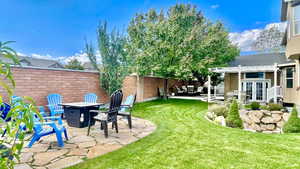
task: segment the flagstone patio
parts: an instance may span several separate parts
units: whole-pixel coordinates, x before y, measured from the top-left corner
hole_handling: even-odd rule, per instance
[[[107,153],[118,149],[124,146],[140,139],[152,133],[157,127],[151,122],[143,119],[133,117],[132,122],[134,127],[130,130],[127,124],[127,120],[120,118],[118,122],[119,126],[119,133],[117,133],[109,127],[109,137],[107,138],[104,137],[103,131],[100,131],[100,123],[96,123],[96,125],[91,128],[90,136],[87,136],[87,128],[81,128],[67,127],[69,139],[68,141],[65,141],[65,146],[61,148],[57,146],[56,138],[55,135],[48,136],[43,138],[39,143],[34,144],[32,148],[24,148],[21,155],[20,163],[14,167],[17,169],[30,169],[34,168],[39,169],[54,169],[63,168],[74,165],[81,162],[87,158],[93,158]]]

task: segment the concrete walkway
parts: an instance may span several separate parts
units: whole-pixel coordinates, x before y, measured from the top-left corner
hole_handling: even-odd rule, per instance
[[[79,128],[67,127],[69,137],[69,141],[65,141],[65,146],[62,148],[58,147],[57,144],[55,135],[47,136],[43,138],[39,143],[34,144],[32,148],[24,148],[21,155],[21,159],[20,163],[14,167],[17,169],[30,169],[34,168],[41,169],[56,169],[68,167],[77,164],[81,162],[86,158],[93,158],[107,153],[118,149],[122,147],[146,136],[152,133],[156,128],[154,124],[149,121],[138,118],[133,118],[133,127],[130,131],[127,124],[127,120],[121,118],[118,122],[119,126],[119,133],[117,133],[111,129],[111,125],[109,125],[109,137],[107,138],[104,137],[103,131],[100,131],[100,123],[96,123],[96,125],[91,128],[90,136],[86,136],[87,132],[87,128]]]

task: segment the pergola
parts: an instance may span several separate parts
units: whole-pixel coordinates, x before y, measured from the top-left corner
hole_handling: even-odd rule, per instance
[[[242,76],[241,78],[242,73],[261,72],[274,72],[274,79],[277,79],[277,73],[279,69],[279,66],[276,62],[274,65],[262,66],[242,66],[240,65],[236,67],[227,67],[213,68],[210,69],[209,68],[210,72],[219,73],[238,73],[238,100],[241,101],[242,87]],[[208,79],[208,102],[212,101],[211,100],[211,77],[209,74]],[[274,80],[274,98],[277,98],[277,80]],[[277,99],[274,99],[274,103],[277,103]]]

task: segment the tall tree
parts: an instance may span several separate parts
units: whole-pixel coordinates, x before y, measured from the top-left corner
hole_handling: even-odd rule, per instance
[[[67,64],[66,66],[65,64],[65,68],[67,69],[80,70],[84,70],[84,68],[82,64],[78,59],[74,58],[75,59],[71,59]]]
[[[196,7],[191,5],[177,4],[169,9],[166,14],[164,11],[157,12],[154,10],[150,10],[144,14],[137,14],[135,18],[133,18],[128,28],[129,41],[127,46],[127,50],[130,56],[135,56],[135,60],[137,65],[137,72],[141,75],[147,75],[153,73],[158,76],[166,78],[164,87],[164,91],[167,91],[168,85],[168,78],[176,78],[184,80],[192,79],[196,76],[205,76],[209,73],[207,68],[218,66],[224,66],[236,56],[240,53],[236,46],[232,45],[228,38],[228,34],[221,22],[213,23],[206,19],[200,11],[197,11]]]
[[[258,37],[252,45],[252,49],[257,51],[266,52],[279,51],[284,49],[284,46],[281,45],[282,40],[284,36],[284,33],[280,31],[278,27],[276,26],[272,26],[271,28],[263,30],[259,35]]]
[[[126,38],[119,33],[118,31],[114,30],[111,32],[107,32],[107,23],[105,22],[99,24],[97,31],[98,44],[98,48],[100,52],[100,58],[97,58],[94,48],[91,44],[86,44],[86,52],[92,64],[100,73],[101,87],[106,90],[107,94],[112,94],[116,90],[122,88],[123,81],[125,77],[129,72],[130,65],[127,53],[124,49],[124,45],[126,44]],[[101,63],[99,67],[98,61]]]

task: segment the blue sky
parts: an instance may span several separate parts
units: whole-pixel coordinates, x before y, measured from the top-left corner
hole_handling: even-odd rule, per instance
[[[188,3],[195,4],[210,20],[221,20],[226,26],[229,31],[238,33],[236,39],[240,40],[240,35],[248,31],[259,30],[264,29],[268,24],[279,22],[280,14],[280,0],[191,0],[187,1],[183,0],[126,0],[36,0],[1,0],[0,41],[13,40],[17,42],[12,46],[19,52],[28,55],[38,55],[57,58],[63,56],[73,56],[84,48],[84,38],[95,41],[95,31],[99,21],[104,20],[108,21],[110,28],[115,27],[124,30],[133,16],[137,13],[144,12],[151,8],[160,9],[165,9],[177,3]],[[250,33],[249,37],[254,36]]]

